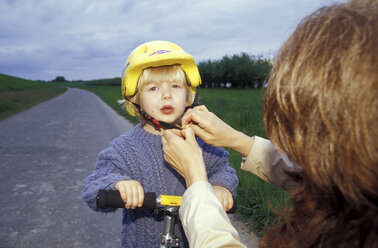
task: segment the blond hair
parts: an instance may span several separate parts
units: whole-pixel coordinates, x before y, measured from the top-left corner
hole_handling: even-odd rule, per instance
[[[138,81],[136,94],[129,100],[132,101],[126,103],[126,107],[129,113],[133,113],[138,116],[139,120],[144,123],[144,119],[139,115],[138,111],[135,106],[131,102],[132,102],[139,104],[139,96],[138,92],[140,92],[144,86],[149,83],[176,82],[181,84],[185,86],[187,91],[187,97],[186,102],[188,106],[192,104],[194,100],[195,96],[190,89],[190,85],[185,73],[179,65],[173,65],[169,66],[153,67],[144,69]]]
[[[377,217],[378,183],[378,70],[377,56],[378,52],[378,2],[371,0],[353,1],[322,8],[305,18],[282,47],[274,64],[269,80],[269,85],[264,98],[264,118],[269,138],[295,162],[303,168],[301,187],[294,193],[292,210],[287,213],[285,222],[277,228],[267,232],[261,247],[319,247],[372,247],[378,243],[377,231],[378,221]]]

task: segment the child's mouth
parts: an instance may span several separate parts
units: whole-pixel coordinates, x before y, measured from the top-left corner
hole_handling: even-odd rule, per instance
[[[160,109],[163,114],[169,114],[173,112],[174,110],[174,108],[170,105],[166,105],[164,106]]]

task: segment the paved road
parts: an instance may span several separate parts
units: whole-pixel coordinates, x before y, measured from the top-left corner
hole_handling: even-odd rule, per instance
[[[83,179],[93,171],[97,153],[107,147],[110,141],[124,132],[132,128],[131,124],[121,117],[92,93],[77,89],[69,89],[66,93],[7,119],[0,121],[0,247],[102,247],[120,247],[121,210],[114,214],[98,214],[88,208],[81,198],[81,191]],[[247,243],[249,247],[254,247],[253,242],[249,236],[242,235],[242,240]]]
[[[121,210],[114,214],[98,214],[88,208],[81,198],[81,190],[83,179],[93,170],[97,153],[102,149],[106,148],[111,140],[133,126],[119,116],[96,96],[86,91],[75,89],[70,89],[66,93],[14,116],[0,122],[0,247],[120,247]]]

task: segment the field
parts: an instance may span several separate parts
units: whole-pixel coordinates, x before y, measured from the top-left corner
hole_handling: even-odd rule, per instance
[[[41,102],[45,101],[54,97],[66,91],[66,88],[59,87],[56,85],[46,83],[31,81],[9,76],[0,73],[0,120],[10,116],[21,111],[29,108]]]
[[[288,205],[288,195],[279,188],[263,181],[253,174],[240,170],[241,156],[236,152],[229,150],[229,160],[232,167],[236,169],[239,179],[238,196],[237,200],[238,206],[238,211],[242,216],[244,221],[248,223],[258,235],[262,235],[266,228],[277,222],[277,217],[269,206],[277,210]],[[259,89],[258,90],[244,89],[201,89],[200,95],[202,96],[200,102],[234,128],[241,131],[250,136],[257,135],[262,137],[266,137],[262,114],[262,101],[263,91]]]

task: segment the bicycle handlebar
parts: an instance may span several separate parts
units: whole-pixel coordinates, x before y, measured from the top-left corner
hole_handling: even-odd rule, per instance
[[[97,195],[96,199],[96,203],[97,207],[102,208],[125,208],[125,203],[122,199],[118,190],[108,190],[100,189]],[[152,210],[156,209],[157,201],[157,197],[155,193],[153,192],[146,192],[144,197],[144,201],[141,208],[147,209],[148,210]],[[235,213],[237,206],[235,198],[234,200],[234,204],[232,208],[226,213],[230,214]]]
[[[120,195],[119,191],[113,190],[106,190],[100,189],[97,195],[96,200],[97,207],[102,208],[125,208],[125,203],[122,199]],[[156,194],[153,192],[147,192],[146,194],[145,192],[144,200],[143,204],[141,208],[142,208],[150,210],[154,210],[156,207]]]

